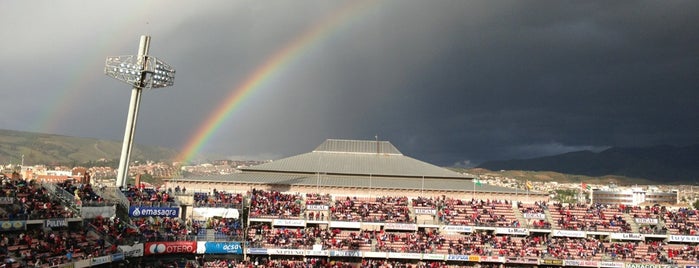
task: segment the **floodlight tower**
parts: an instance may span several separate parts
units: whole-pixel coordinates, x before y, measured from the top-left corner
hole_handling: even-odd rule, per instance
[[[174,85],[175,69],[166,63],[154,57],[148,55],[150,42],[150,36],[142,35],[137,56],[130,55],[124,56],[107,57],[104,71],[106,75],[126,83],[132,86],[132,91],[126,124],[124,137],[116,182],[116,187],[125,187],[127,182],[128,170],[133,143],[141,97],[142,90],[150,88],[160,88]]]

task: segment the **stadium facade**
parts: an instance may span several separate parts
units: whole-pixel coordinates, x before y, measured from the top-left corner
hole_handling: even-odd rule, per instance
[[[593,203],[636,206],[641,205],[652,205],[656,204],[671,205],[677,205],[679,200],[679,190],[662,191],[655,189],[645,189],[637,188],[625,189],[611,188],[607,187],[602,189],[594,189],[591,193],[591,198]]]

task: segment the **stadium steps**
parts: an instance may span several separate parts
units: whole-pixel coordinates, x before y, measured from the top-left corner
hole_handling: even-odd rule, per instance
[[[666,223],[665,220],[663,216],[658,215],[657,217],[658,219],[658,224],[655,226],[656,230],[660,230],[665,227],[666,227]]]
[[[128,212],[129,208],[127,207],[122,206],[121,204],[117,204],[115,213],[116,215],[115,216],[122,220],[122,221],[127,223],[131,223],[131,219]]]
[[[206,229],[206,233],[205,238],[206,236],[206,241],[217,241],[216,238],[216,230],[214,229]]]
[[[551,226],[555,226],[555,221],[554,223],[553,218],[551,214],[550,209],[547,208],[543,210],[546,218],[545,220],[551,224]]]
[[[623,213],[625,214],[622,214],[625,221],[630,225],[632,234],[633,233],[638,233],[640,228],[639,227],[637,223],[634,220],[633,216],[627,213]]]
[[[513,211],[516,218],[522,227],[530,227],[529,224],[529,222],[524,218],[522,213],[520,209],[515,205],[517,204],[513,204]]]
[[[53,199],[58,200],[60,204],[69,209],[77,215],[81,215],[80,211],[80,207],[77,203],[73,194],[68,192],[65,190],[55,185],[54,184],[53,190],[49,190],[49,195]],[[46,185],[43,186],[46,188]]]

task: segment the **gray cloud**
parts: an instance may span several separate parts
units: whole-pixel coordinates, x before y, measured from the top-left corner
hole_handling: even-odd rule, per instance
[[[280,157],[307,152],[327,138],[373,139],[375,135],[393,142],[404,154],[433,163],[470,165],[487,160],[531,157],[584,149],[665,144],[699,143],[698,60],[699,26],[694,22],[699,15],[699,4],[695,1],[587,1],[583,2],[533,1],[385,1],[371,6],[303,51],[245,99],[205,144],[203,151],[246,158]],[[144,93],[136,142],[180,148],[230,93],[278,50],[347,3],[319,1],[203,1],[148,1],[146,8],[141,1],[84,2],[3,1],[0,5],[0,37],[0,79],[2,86],[0,125],[5,128],[120,140],[123,134],[130,88],[101,74],[105,56],[137,53],[138,36],[145,33],[152,35],[151,54],[177,67],[176,86]]]

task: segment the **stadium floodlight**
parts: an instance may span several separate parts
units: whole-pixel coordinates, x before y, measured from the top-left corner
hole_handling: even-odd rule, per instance
[[[160,88],[174,85],[175,70],[169,65],[163,61],[151,56],[137,57],[130,54],[125,56],[119,56],[109,57],[106,59],[105,70],[106,75],[129,84],[133,87],[146,88]]]
[[[148,55],[150,40],[150,36],[142,35],[140,41],[138,55],[115,56],[109,57],[106,60],[104,71],[106,75],[129,84],[133,87],[132,92],[119,165],[115,187],[125,187],[127,182],[128,170],[133,143],[133,139],[135,131],[142,90],[150,88],[160,88],[174,85],[175,69],[163,61]]]

